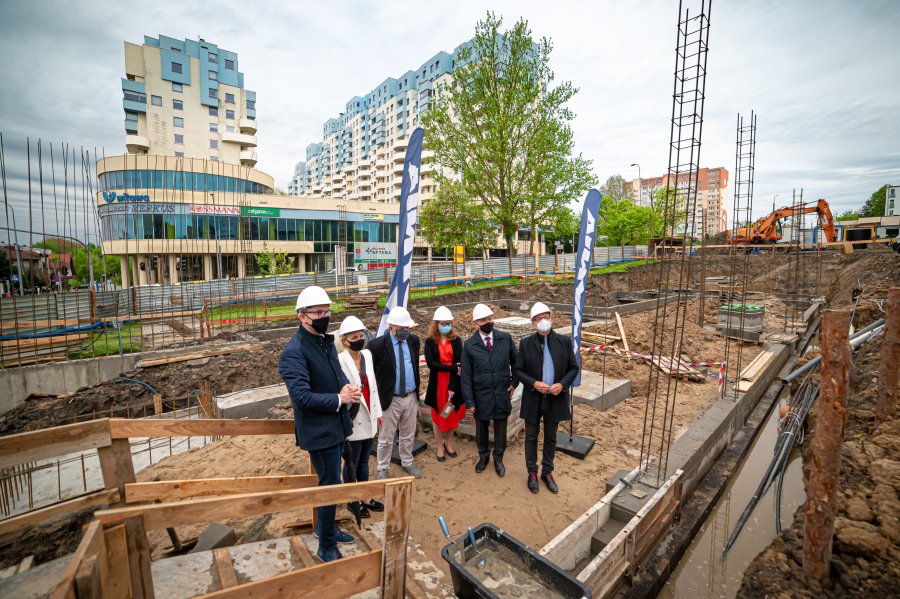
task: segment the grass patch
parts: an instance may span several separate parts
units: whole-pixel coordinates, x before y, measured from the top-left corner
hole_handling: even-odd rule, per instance
[[[119,345],[120,335],[118,330],[109,328],[95,331],[91,339],[86,340],[80,349],[67,354],[69,359],[79,359],[115,355],[119,355]],[[142,350],[141,336],[142,332],[141,324],[137,322],[123,324],[121,331],[122,353],[134,353]]]
[[[658,263],[660,260],[635,260],[637,261],[621,262],[601,267],[591,268],[591,275],[600,274],[598,275],[626,272],[631,269],[653,264]]]

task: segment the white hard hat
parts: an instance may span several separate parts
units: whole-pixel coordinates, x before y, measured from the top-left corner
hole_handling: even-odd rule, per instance
[[[543,303],[537,301],[531,308],[530,312],[530,316],[532,319],[536,316],[541,314],[550,313],[551,309]]]
[[[366,327],[360,319],[355,316],[351,315],[344,319],[341,323],[338,333],[339,336],[343,336],[350,333],[360,331],[365,331]]]
[[[405,327],[410,327],[415,326],[415,324],[406,308],[400,306],[396,306],[390,310],[387,323],[390,325]]]
[[[493,315],[492,310],[487,305],[478,303],[474,308],[472,316],[473,322],[484,318]]]
[[[444,306],[439,306],[436,310],[434,314],[433,320],[441,322],[450,321],[454,320],[454,317],[452,313],[448,308]]]
[[[302,290],[298,296],[295,309],[298,312],[311,306],[324,305],[330,305],[332,302],[324,289],[318,286],[309,286]]]

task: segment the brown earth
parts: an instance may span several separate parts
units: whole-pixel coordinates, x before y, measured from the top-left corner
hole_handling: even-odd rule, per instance
[[[838,495],[838,512],[829,577],[821,583],[807,579],[803,567],[804,507],[797,509],[792,527],[784,531],[750,564],[744,575],[738,597],[853,597],[866,598],[895,596],[900,588],[900,467],[900,419],[894,418],[875,427],[873,411],[881,343],[871,342],[864,345],[853,361],[848,406],[848,416],[844,437]],[[802,447],[804,463],[804,485],[808,482],[812,443],[808,440]],[[812,440],[815,430],[816,405],[811,412],[807,439]]]

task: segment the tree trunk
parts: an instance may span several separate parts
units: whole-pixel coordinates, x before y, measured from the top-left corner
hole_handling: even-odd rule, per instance
[[[506,232],[506,230],[504,227],[504,234],[508,255],[509,272],[511,277],[513,272],[513,260],[515,253],[515,248],[513,240],[513,235]]]

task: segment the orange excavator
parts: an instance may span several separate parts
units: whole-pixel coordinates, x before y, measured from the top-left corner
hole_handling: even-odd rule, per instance
[[[768,244],[778,242],[782,237],[780,233],[780,221],[793,216],[816,213],[827,242],[834,242],[837,238],[833,217],[828,202],[824,199],[819,199],[815,204],[805,203],[794,206],[781,208],[755,221],[751,227],[741,228],[726,231],[724,235],[726,242],[737,244]]]

